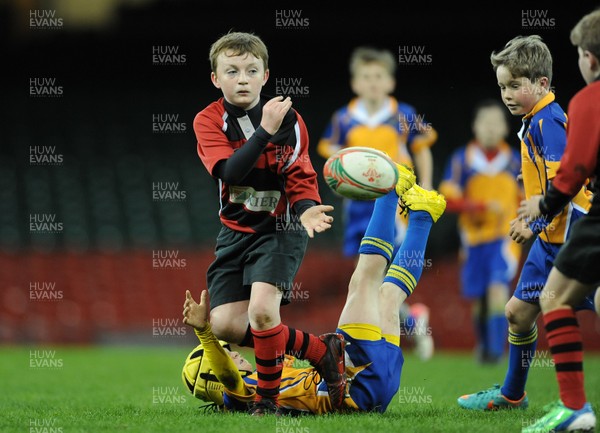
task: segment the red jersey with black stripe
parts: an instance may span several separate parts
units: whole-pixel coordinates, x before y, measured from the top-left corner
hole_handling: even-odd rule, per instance
[[[305,124],[299,113],[292,109],[287,113],[278,132],[272,136],[258,160],[247,176],[238,185],[229,185],[215,175],[215,167],[218,163],[231,157],[235,151],[244,145],[253,130],[259,127],[262,107],[269,99],[261,97],[259,105],[251,110],[260,110],[258,116],[249,116],[246,111],[229,103],[222,98],[212,103],[195,116],[194,129],[196,134],[198,155],[211,176],[218,182],[220,193],[220,219],[223,224],[233,230],[249,233],[266,232],[273,232],[282,218],[289,218],[294,204],[300,200],[311,200],[320,204],[318,189],[317,176],[309,156],[309,139]]]
[[[568,109],[569,121],[567,129],[567,143],[564,154],[561,160],[561,164],[553,181],[553,186],[562,193],[572,196],[585,184],[588,178],[593,180],[597,189],[600,173],[600,81],[596,80],[579,91],[570,101]],[[595,191],[592,208],[589,214],[600,215],[600,195]]]

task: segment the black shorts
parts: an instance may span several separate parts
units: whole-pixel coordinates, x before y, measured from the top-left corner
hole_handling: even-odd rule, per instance
[[[600,285],[600,215],[585,215],[574,223],[571,229],[570,236],[560,250],[553,264],[558,270],[569,278],[576,280],[582,284],[595,285]]]
[[[220,305],[250,299],[250,291],[252,283],[261,282],[273,284],[283,291],[282,305],[289,304],[293,281],[303,259],[307,246],[308,236],[305,230],[281,231],[270,233],[247,233],[239,232],[223,226],[217,238],[217,244],[215,250],[215,259],[208,269],[207,276],[207,281],[210,297],[210,307],[214,308]]]

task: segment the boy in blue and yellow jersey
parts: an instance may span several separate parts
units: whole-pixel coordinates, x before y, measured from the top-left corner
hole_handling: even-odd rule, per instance
[[[334,113],[330,123],[318,144],[317,151],[324,158],[328,158],[337,151],[346,147],[370,147],[385,152],[397,163],[411,167],[415,166],[420,186],[426,189],[432,189],[433,160],[430,148],[437,139],[437,132],[412,105],[396,100],[392,95],[395,87],[396,60],[390,51],[366,47],[358,47],[353,51],[349,66],[351,78],[351,87],[356,97],[345,106]],[[360,201],[344,199],[344,235],[343,254],[348,257],[357,257],[360,244],[370,220],[375,201]],[[424,332],[428,327],[429,308],[419,303],[412,305],[404,304],[400,314],[406,333],[414,337],[416,354],[425,361],[432,357],[434,349],[433,337],[430,332]],[[399,215],[395,222],[396,230],[394,245],[396,251],[402,240],[406,230],[406,219]]]
[[[447,212],[460,212],[458,221],[462,246],[460,253],[462,264],[461,279],[463,296],[473,301],[473,318],[478,342],[477,351],[479,360],[483,363],[492,363],[501,360],[505,350],[507,324],[504,315],[504,307],[509,297],[509,285],[515,276],[521,248],[508,237],[510,221],[515,218],[517,205],[521,197],[521,189],[517,181],[521,164],[518,152],[512,149],[505,141],[509,128],[504,108],[498,100],[485,100],[476,105],[472,127],[474,139],[454,152],[447,164],[442,182],[439,189],[448,202]]]
[[[509,326],[509,364],[503,387],[496,386],[484,391],[460,397],[457,402],[462,408],[478,410],[491,410],[517,408],[526,408],[528,404],[525,386],[530,365],[535,353],[537,341],[537,330],[536,321],[540,313],[540,295],[559,249],[566,239],[572,224],[586,213],[590,206],[590,195],[583,186],[570,202],[552,219],[534,219],[526,222],[519,219],[511,221],[509,234],[516,243],[524,243],[537,234],[524,265],[513,296],[507,303],[505,310]],[[523,115],[523,124],[519,134],[521,142],[522,175],[526,198],[545,193],[556,174],[566,145],[566,130],[567,118],[562,108],[554,101],[555,97],[550,88],[552,73],[552,59],[549,49],[538,35],[520,36],[508,42],[502,51],[492,53],[491,60],[504,103],[513,115]],[[578,308],[594,309],[593,299],[587,298]]]
[[[443,196],[434,191],[428,191],[414,184],[416,176],[409,170],[401,167],[401,176],[395,190],[376,200],[370,223],[359,248],[359,259],[349,284],[347,300],[339,319],[336,333],[345,343],[345,369],[349,385],[342,411],[384,412],[399,388],[402,368],[404,360],[400,346],[400,323],[398,313],[400,306],[413,291],[421,275],[423,263],[415,260],[408,263],[402,257],[424,252],[431,227],[444,212],[446,203]],[[249,365],[235,352],[227,352],[210,330],[207,292],[203,291],[199,305],[187,292],[183,313],[185,323],[194,327],[202,346],[195,349],[186,360],[182,374],[185,385],[196,396],[206,401],[211,401],[229,410],[244,410],[253,399],[257,382],[255,374],[246,375]],[[294,368],[284,365],[279,400],[280,407],[290,412],[324,414],[334,410],[329,398],[326,384],[313,368]],[[399,205],[408,212],[408,227],[406,236],[397,254],[393,256],[394,222]]]
[[[432,189],[432,157],[430,148],[437,139],[437,133],[412,106],[398,101],[390,95],[395,90],[395,80],[396,60],[390,51],[363,47],[359,47],[353,52],[350,62],[351,86],[356,96],[348,105],[335,112],[317,148],[319,154],[326,159],[339,150],[346,147],[370,147],[387,153],[395,162],[413,167],[413,156],[419,183],[425,189]],[[345,231],[343,253],[349,257],[356,257],[363,236],[367,227],[374,205],[374,201],[359,201],[345,200],[344,217]],[[398,233],[403,233],[406,224],[398,226]]]

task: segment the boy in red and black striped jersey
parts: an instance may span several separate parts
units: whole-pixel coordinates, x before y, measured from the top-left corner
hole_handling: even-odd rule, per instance
[[[223,92],[223,96],[198,113],[194,121],[198,153],[204,165],[219,186],[221,231],[218,235],[214,261],[208,269],[207,280],[211,302],[211,323],[214,334],[220,339],[254,348],[258,374],[257,401],[249,411],[256,415],[276,411],[284,355],[288,350],[293,356],[310,360],[324,377],[334,404],[342,404],[345,386],[343,359],[343,337],[337,333],[318,337],[289,328],[281,323],[279,305],[289,303],[292,283],[306,250],[307,238],[330,228],[333,218],[325,214],[334,208],[320,204],[316,173],[309,158],[307,129],[302,118],[293,108],[290,98],[275,97],[271,99],[261,96],[261,90],[269,76],[267,48],[260,38],[250,33],[232,32],[222,37],[211,46],[210,55],[212,84]]]
[[[595,428],[596,418],[591,405],[587,402],[584,387],[582,336],[575,313],[575,308],[582,299],[596,291],[595,300],[596,313],[600,312],[600,271],[598,267],[600,260],[600,196],[596,185],[589,213],[574,224],[569,238],[558,254],[540,297],[540,304],[547,333],[547,337],[555,367],[560,391],[560,400],[554,403],[550,411],[522,432],[537,432],[590,431]],[[556,175],[544,196],[537,195],[522,203],[519,212],[521,218],[528,219],[542,217],[549,219],[559,212],[589,179],[600,180],[600,8],[583,17],[572,30],[570,40],[578,49],[580,71],[587,85],[572,98],[568,108],[567,146]]]

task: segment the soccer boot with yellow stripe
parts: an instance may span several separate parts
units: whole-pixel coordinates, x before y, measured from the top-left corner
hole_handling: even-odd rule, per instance
[[[416,181],[416,177],[413,170],[409,167],[403,164],[396,163],[398,174],[398,181],[395,188],[397,194],[400,198],[407,191],[412,188]]]
[[[525,409],[528,407],[528,400],[526,392],[519,400],[511,400],[502,395],[500,386],[496,383],[493,387],[473,394],[463,395],[457,400],[460,407],[471,410],[490,411],[505,409],[516,409],[514,408]]]
[[[435,223],[444,212],[446,207],[445,197],[434,190],[427,190],[421,187],[417,184],[414,184],[411,188],[404,193],[400,198],[400,206],[404,211],[408,210],[415,211],[424,211],[430,214],[430,215]]]

